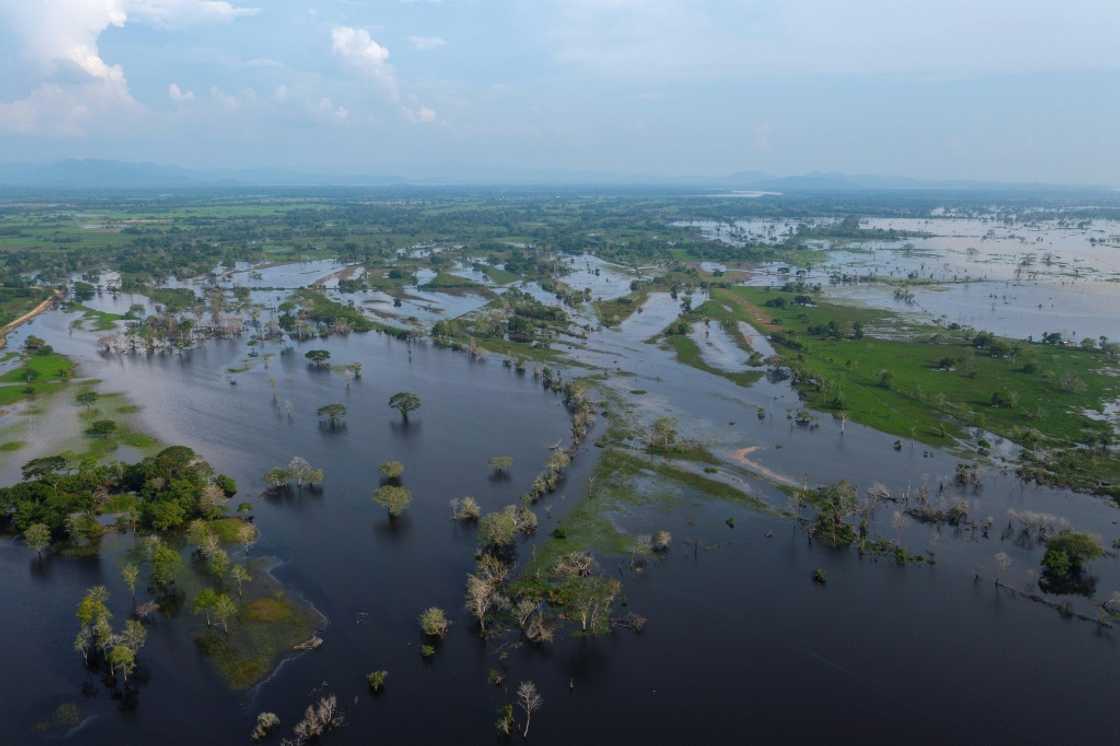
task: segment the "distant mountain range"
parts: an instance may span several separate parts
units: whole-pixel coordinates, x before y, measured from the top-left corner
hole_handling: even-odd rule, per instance
[[[390,175],[329,173],[279,169],[222,169],[198,170],[163,164],[94,159],[70,159],[45,163],[0,163],[0,189],[160,189],[280,187],[362,187],[446,185],[545,186],[664,187],[678,189],[725,189],[766,191],[786,193],[933,189],[970,190],[1085,190],[1096,188],[970,181],[937,181],[859,174],[816,172],[793,176],[777,176],[759,171],[743,171],[712,179],[662,179],[647,177],[630,177],[578,172],[528,173],[505,181],[495,176],[472,179],[408,179]]]

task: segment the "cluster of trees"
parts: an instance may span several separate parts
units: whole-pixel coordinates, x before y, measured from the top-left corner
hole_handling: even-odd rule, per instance
[[[403,464],[397,461],[389,461],[380,465],[379,469],[382,479],[382,484],[370,495],[374,503],[386,509],[389,519],[393,520],[401,516],[411,503],[412,498],[411,492],[400,484],[405,468]]]
[[[300,493],[305,486],[316,489],[320,486],[325,477],[324,470],[313,466],[302,457],[294,456],[286,466],[274,467],[265,473],[264,480],[269,489],[276,491],[290,489],[293,484]]]
[[[1103,556],[1104,551],[1098,539],[1090,534],[1069,530],[1064,530],[1046,539],[1046,550],[1041,562],[1043,571],[1040,580],[1040,586],[1045,590],[1058,593],[1078,592],[1083,593],[1091,593],[1094,584],[1092,579],[1086,576],[1086,563]]]
[[[161,531],[180,528],[193,518],[215,518],[224,514],[226,503],[237,491],[236,482],[227,476],[218,474],[188,447],[172,446],[135,464],[99,464],[92,457],[75,462],[61,455],[30,460],[22,468],[22,481],[0,489],[0,520],[20,532],[25,532],[33,525],[44,526],[52,542],[66,539],[78,544],[96,540],[102,531],[96,518],[115,495],[134,496],[126,518],[133,527],[141,526]],[[42,539],[44,529],[36,529],[36,537]]]
[[[79,628],[73,647],[87,666],[96,666],[103,662],[108,668],[109,675],[115,680],[118,675],[126,686],[136,667],[136,657],[146,640],[147,632],[142,623],[130,618],[119,632],[112,629],[112,614],[108,607],[109,594],[105,586],[98,585],[89,589],[80,602],[76,612]]]

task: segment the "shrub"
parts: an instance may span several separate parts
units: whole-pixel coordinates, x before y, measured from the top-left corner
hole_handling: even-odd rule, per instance
[[[367,682],[371,692],[378,694],[382,692],[388,675],[387,670],[380,670],[369,673],[367,676]]]
[[[450,624],[444,611],[437,607],[430,607],[422,612],[419,617],[420,626],[425,635],[430,637],[441,638],[445,637],[449,629]]]

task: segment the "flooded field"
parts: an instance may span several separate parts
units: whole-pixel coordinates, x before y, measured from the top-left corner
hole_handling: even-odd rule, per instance
[[[441,270],[420,267],[403,282],[346,289],[384,271],[335,260],[239,263],[213,277],[167,282],[197,292],[196,324],[205,325],[204,298],[218,292],[249,331],[275,324],[310,287],[337,313],[385,325],[363,334],[321,325],[305,338],[249,332],[204,339],[184,350],[114,351],[102,338],[161,311],[146,290],[95,293],[78,307],[55,308],[9,335],[8,346],[17,351],[34,335],[77,365],[75,383],[111,395],[129,428],[153,440],[119,445],[109,457],[134,462],[162,445],[185,444],[238,483],[258,538],[235,555],[314,615],[320,648],[283,651],[253,686],[232,688],[197,642],[207,627],[187,602],[152,621],[127,704],[74,652],[75,606],[89,586],[106,585],[116,618],[126,617],[130,597],[120,570],[138,551],[133,533],[109,533],[95,557],[37,555],[15,537],[0,538],[0,591],[11,600],[1,624],[16,645],[0,693],[0,712],[19,743],[246,743],[259,713],[277,713],[285,736],[310,702],[327,693],[337,696],[346,724],[321,739],[326,743],[491,741],[496,717],[520,681],[534,681],[544,699],[530,738],[549,745],[591,739],[638,744],[683,739],[722,743],[732,733],[799,742],[844,736],[860,743],[1056,743],[1070,739],[1069,708],[1077,707],[1077,741],[1112,737],[1118,634],[1106,606],[1120,585],[1116,507],[1104,497],[1023,481],[1014,473],[1021,446],[975,427],[942,448],[857,423],[843,410],[810,409],[778,356],[787,353],[766,318],[738,319],[715,282],[731,269],[750,287],[819,282],[824,298],[1021,337],[1057,330],[1075,341],[1119,329],[1113,223],[1041,230],[939,219],[873,222],[874,227],[929,235],[896,241],[812,241],[826,259],[804,268],[788,262],[695,261],[705,283],[633,285],[642,274],[587,253],[562,257],[563,271],[552,278],[456,258]],[[553,376],[585,386],[599,418],[557,488],[534,506],[540,527],[515,545],[514,576],[571,538],[564,527],[592,525],[601,571],[622,583],[615,618],[638,614],[646,623],[596,636],[570,631],[538,645],[507,629],[485,640],[463,601],[467,574],[476,571],[480,526],[452,520],[449,500],[470,495],[485,514],[522,501],[549,460],[571,441],[572,418]],[[14,484],[27,460],[86,445],[82,405],[66,391],[5,409],[0,424],[23,447],[0,457],[0,481]],[[1047,547],[1031,520],[1099,535],[1105,553],[1092,563],[1091,581],[1076,589],[1044,587],[1039,564]],[[804,494],[842,481],[850,484],[860,508],[852,522],[872,549],[833,548],[816,532]],[[501,299],[529,297],[520,310],[552,335],[543,343],[502,338],[507,355],[478,351],[473,339],[429,339],[438,322],[510,321],[520,311]],[[381,462],[402,462],[412,505],[395,521],[371,501]],[[776,245],[797,232],[798,220],[704,226],[719,241]],[[263,475],[297,455],[326,471],[321,491],[270,492]],[[431,605],[447,610],[451,632],[429,653],[416,617]],[[597,491],[617,476],[621,452],[644,458],[624,494]],[[668,531],[672,547],[653,552],[609,551],[611,542],[652,536]],[[660,454],[647,439],[667,417],[677,429],[682,455]],[[600,321],[594,301],[640,299],[614,326]],[[406,419],[388,407],[390,395],[414,391],[423,406]],[[329,403],[346,406],[344,425],[327,425],[318,412]],[[372,695],[367,674],[388,671],[384,694]],[[557,281],[583,296],[582,304],[547,289]],[[462,287],[434,286],[443,271],[470,282]],[[97,332],[90,311],[121,318]],[[400,253],[425,260],[444,252],[430,247]],[[705,321],[686,314],[708,303],[717,315]],[[490,468],[494,456],[513,458],[507,474]],[[325,367],[308,363],[311,349],[330,353]],[[98,284],[116,286],[121,276],[105,272]],[[971,442],[990,439],[980,462]]]

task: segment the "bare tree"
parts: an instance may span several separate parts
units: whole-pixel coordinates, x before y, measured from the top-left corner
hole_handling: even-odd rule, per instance
[[[997,576],[995,581],[996,585],[1000,585],[1000,579],[1004,573],[1006,573],[1011,564],[1011,560],[1007,553],[1001,551],[995,554],[993,558],[997,569]]]
[[[536,685],[530,681],[520,683],[517,692],[518,702],[525,713],[526,719],[523,736],[527,738],[531,722],[532,714],[541,708],[543,704],[543,699],[538,692]]]

